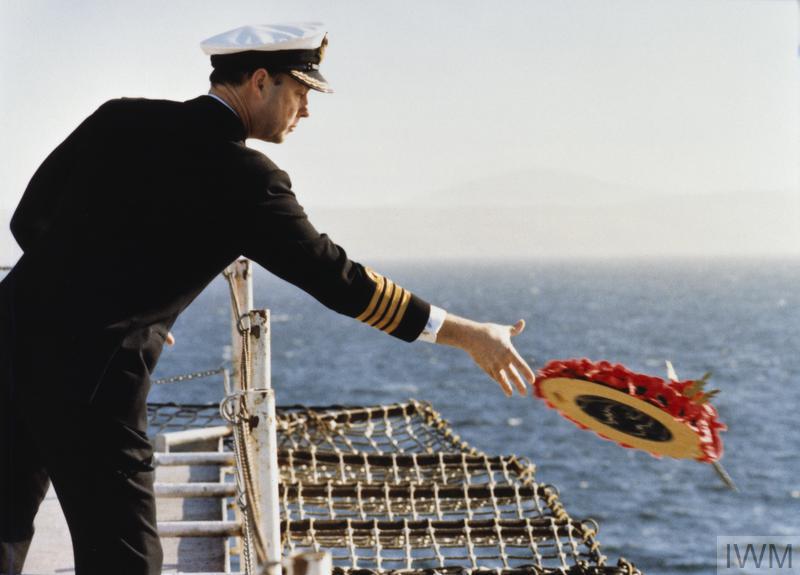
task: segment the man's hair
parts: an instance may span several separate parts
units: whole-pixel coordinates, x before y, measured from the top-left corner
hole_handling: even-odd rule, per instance
[[[209,77],[209,79],[212,85],[229,84],[227,85],[239,86],[250,78],[257,69],[264,68],[270,76],[272,82],[276,85],[280,85],[283,81],[284,72],[273,73],[268,69],[262,66],[245,69],[232,67],[221,67],[213,69]]]
[[[236,86],[240,85],[250,78],[257,68],[249,69],[244,69],[236,67],[221,67],[213,69],[209,77],[209,79],[212,85],[227,84]]]

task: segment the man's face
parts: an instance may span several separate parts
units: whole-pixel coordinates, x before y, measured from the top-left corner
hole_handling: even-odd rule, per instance
[[[294,130],[301,118],[308,117],[308,96],[309,88],[287,74],[280,74],[276,76],[266,76],[261,87],[252,111],[253,132],[251,136],[268,142],[281,143],[288,134]]]

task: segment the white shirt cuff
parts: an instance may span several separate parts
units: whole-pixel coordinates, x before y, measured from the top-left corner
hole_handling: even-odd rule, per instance
[[[446,317],[447,313],[444,309],[431,305],[428,319],[425,327],[421,334],[418,336],[417,341],[432,343],[436,342],[437,335],[443,324]]]

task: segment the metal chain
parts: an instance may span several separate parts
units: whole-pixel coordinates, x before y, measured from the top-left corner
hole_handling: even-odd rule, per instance
[[[196,372],[184,374],[153,380],[151,383],[156,385],[176,383],[220,375],[224,375],[227,370],[223,367],[220,368]]]

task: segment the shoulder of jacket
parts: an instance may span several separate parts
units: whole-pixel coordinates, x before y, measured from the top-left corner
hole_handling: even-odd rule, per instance
[[[170,100],[141,98],[121,97],[104,102],[98,109],[101,110],[121,110],[144,109],[179,109],[184,103]]]
[[[120,121],[137,123],[146,118],[154,119],[175,116],[182,103],[165,100],[153,100],[142,98],[120,98],[104,102],[92,115],[93,119],[108,122],[116,122]]]
[[[278,180],[289,179],[287,173],[279,168],[268,156],[258,151],[239,144],[242,168],[246,170],[249,175],[260,179],[265,178],[269,180]]]

